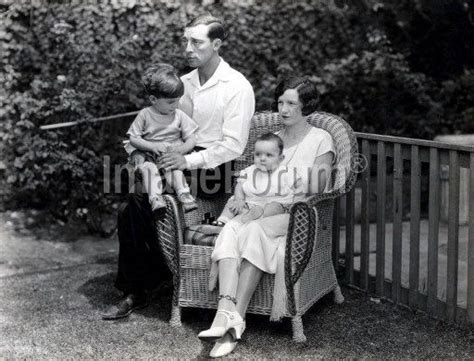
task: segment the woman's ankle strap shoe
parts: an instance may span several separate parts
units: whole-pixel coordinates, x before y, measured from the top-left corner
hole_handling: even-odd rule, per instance
[[[237,325],[236,324],[233,328],[229,328],[228,332],[231,334],[234,340],[240,340],[244,331],[246,326],[245,322],[244,320],[241,324]]]
[[[218,310],[216,315],[219,314],[226,316],[226,326],[211,327],[210,329],[201,332],[197,335],[201,340],[208,341],[214,341],[224,336],[229,331],[236,340],[240,339],[244,329],[245,329],[245,322],[237,311],[232,312],[224,310]]]

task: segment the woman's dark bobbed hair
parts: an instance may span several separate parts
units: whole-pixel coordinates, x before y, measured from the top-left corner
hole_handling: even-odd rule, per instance
[[[298,92],[299,99],[302,104],[302,114],[306,116],[316,111],[319,103],[319,94],[317,90],[316,86],[307,76],[301,77],[292,76],[294,77],[288,77],[282,80],[276,87],[274,95],[274,99],[273,110],[278,112],[278,99],[286,90],[290,89],[294,89]]]

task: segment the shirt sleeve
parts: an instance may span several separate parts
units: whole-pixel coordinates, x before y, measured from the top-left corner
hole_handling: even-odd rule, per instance
[[[127,136],[135,136],[139,137],[143,136],[145,128],[145,117],[143,113],[143,111],[140,111],[132,123],[127,132]]]
[[[223,138],[204,150],[186,155],[187,169],[206,168],[214,168],[224,163],[239,157],[243,152],[247,142],[249,133],[251,119],[255,110],[255,101],[253,89],[249,83],[245,83],[243,87],[237,90],[230,99],[225,106],[222,133],[223,131]]]
[[[187,114],[182,111],[178,109],[177,111],[178,117],[179,115],[180,125],[181,135],[182,139],[186,141],[191,135],[195,133],[198,128],[198,126],[196,122],[190,118]]]
[[[325,131],[322,134],[322,138],[316,153],[316,157],[318,157],[328,152],[332,152],[334,155],[334,160],[335,162],[336,152],[335,147],[333,139],[329,133]]]

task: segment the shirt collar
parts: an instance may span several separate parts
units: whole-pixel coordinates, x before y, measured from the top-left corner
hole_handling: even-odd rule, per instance
[[[223,82],[229,81],[231,77],[230,74],[230,69],[231,71],[230,65],[221,58],[220,57],[220,62],[217,68],[214,73],[211,77],[201,88],[204,89],[212,86],[216,84],[220,81],[225,81]],[[182,77],[189,80],[192,85],[197,88],[201,87],[199,80],[198,70],[196,69]]]

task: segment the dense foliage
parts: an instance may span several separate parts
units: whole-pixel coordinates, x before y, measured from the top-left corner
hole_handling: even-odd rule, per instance
[[[429,138],[438,133],[467,130],[474,117],[472,97],[474,86],[473,74],[465,64],[452,69],[453,78],[444,73],[437,78],[433,74],[438,66],[435,59],[423,65],[413,59],[428,59],[427,45],[419,49],[422,40],[409,33],[419,34],[418,15],[423,10],[418,1],[402,1],[397,7],[378,2],[359,2],[370,6],[342,7],[326,6],[324,1],[297,2],[293,1],[257,2],[250,6],[241,6],[224,1],[211,7],[188,2],[185,7],[177,1],[159,1],[124,2],[111,0],[97,3],[74,1],[62,5],[56,1],[39,3],[0,5],[1,14],[0,37],[2,57],[0,79],[0,147],[6,167],[4,172],[9,188],[10,201],[17,205],[49,207],[58,217],[67,219],[72,213],[83,217],[90,208],[88,219],[96,219],[118,195],[103,193],[103,156],[109,155],[111,164],[122,164],[125,160],[121,145],[127,122],[110,121],[99,124],[86,123],[90,118],[135,110],[146,105],[139,79],[144,67],[158,60],[172,63],[182,72],[188,71],[179,43],[183,27],[194,15],[207,11],[223,18],[228,25],[230,34],[222,53],[224,58],[248,77],[255,89],[258,110],[269,109],[273,102],[272,93],[279,77],[289,73],[310,74],[317,83],[321,94],[321,109],[342,115],[359,131]],[[39,131],[38,125],[77,120],[84,122],[79,126],[52,131]],[[407,29],[404,40],[396,31],[397,26]],[[468,16],[467,12],[456,30],[461,32]]]

